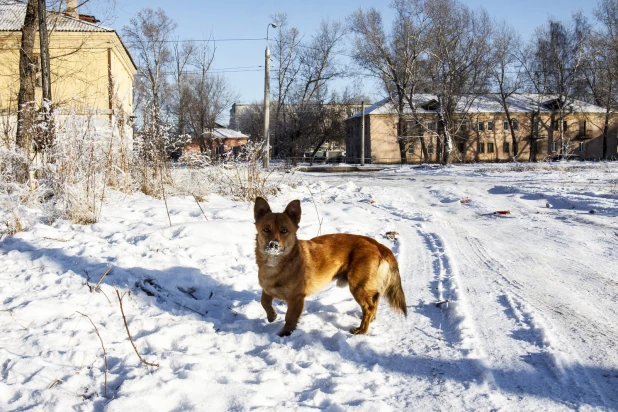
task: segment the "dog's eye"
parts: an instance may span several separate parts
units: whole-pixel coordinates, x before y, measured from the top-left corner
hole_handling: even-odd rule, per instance
[[[287,234],[288,232],[289,231],[285,228],[284,228],[279,231],[283,234]]]
[[[269,228],[265,228],[264,227],[263,232],[267,233],[271,231],[270,230]]]

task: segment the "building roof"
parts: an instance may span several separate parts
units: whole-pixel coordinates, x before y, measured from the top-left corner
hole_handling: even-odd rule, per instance
[[[226,128],[214,128],[213,133],[213,137],[216,138],[226,139],[231,138],[237,139],[244,138],[249,138],[249,136],[242,133],[241,132]]]
[[[92,23],[68,16],[62,13],[50,10],[48,10],[47,17],[48,30],[60,32],[113,32],[115,30]],[[15,0],[0,0],[0,31],[20,31],[25,19],[26,9],[26,3]]]
[[[557,102],[558,95],[546,95],[527,93],[513,94],[507,99],[510,111],[516,113],[539,111],[549,113],[557,111],[551,108],[552,104]],[[476,113],[505,113],[496,94],[487,94],[479,96],[463,96],[457,106],[456,112],[473,114]],[[393,102],[388,98],[386,98],[365,109],[365,115],[379,115],[398,114]],[[578,100],[570,99],[566,104],[566,110],[570,112],[591,113],[604,113],[605,109],[601,107]],[[428,110],[424,108],[433,101],[437,101],[438,96],[429,94],[415,94],[413,100],[415,104],[417,114],[430,113],[435,113],[435,110]],[[411,109],[407,103],[404,109],[404,114],[413,114]],[[361,117],[361,113],[359,112],[349,118]]]

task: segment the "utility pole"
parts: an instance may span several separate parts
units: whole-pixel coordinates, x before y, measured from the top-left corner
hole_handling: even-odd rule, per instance
[[[267,27],[267,31],[265,55],[265,68],[264,91],[264,133],[265,143],[264,147],[263,168],[269,168],[270,152],[269,117],[270,107],[269,97],[270,91],[270,54],[268,38],[268,31],[270,27],[276,28],[276,24],[270,22]]]
[[[361,159],[360,163],[363,167],[365,163],[365,106],[364,99],[361,103]]]

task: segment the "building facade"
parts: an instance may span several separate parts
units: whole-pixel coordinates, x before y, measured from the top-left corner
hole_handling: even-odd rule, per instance
[[[450,158],[452,162],[541,161],[561,153],[577,154],[588,160],[602,159],[605,140],[607,158],[617,158],[617,139],[616,116],[603,108],[575,100],[563,102],[554,96],[533,94],[516,94],[508,99],[510,123],[496,95],[485,95],[461,100],[455,111],[455,127],[451,133],[453,147]],[[406,124],[402,129],[398,127],[399,117],[392,102],[386,98],[365,110],[365,161],[376,163],[401,163],[400,142],[404,143],[407,163],[421,163],[425,161],[423,145],[427,152],[427,162],[439,162],[442,142],[440,127],[439,107],[436,96],[421,94],[415,96],[415,111],[407,107],[402,116]],[[361,154],[361,114],[357,113],[346,120],[346,150],[348,162],[359,163]],[[515,135],[517,150],[513,146],[512,131]],[[399,130],[404,130],[404,136],[397,135]]]
[[[114,30],[98,25],[94,16],[79,15],[75,1],[69,1],[69,8],[63,13],[48,11],[47,16],[48,23],[52,98],[56,127],[62,129],[66,122],[86,124],[104,134],[122,133],[125,137],[132,138],[131,119],[133,115],[132,101],[133,83],[136,66],[119,36]],[[16,133],[17,94],[19,90],[19,65],[21,38],[21,28],[25,20],[26,3],[10,0],[0,0],[0,119],[2,123],[2,133],[7,136]],[[37,74],[36,102],[39,107],[42,99],[40,74]],[[35,60],[40,55],[38,33],[34,53]]]

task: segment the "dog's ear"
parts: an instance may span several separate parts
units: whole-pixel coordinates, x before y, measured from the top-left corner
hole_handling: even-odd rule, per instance
[[[260,197],[256,197],[254,208],[254,217],[256,222],[262,217],[269,213],[271,213],[271,211],[270,207],[268,203],[264,198]]]
[[[289,203],[286,208],[284,212],[298,227],[301,217],[301,205],[299,200],[294,200]]]

